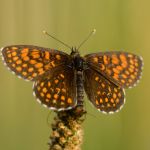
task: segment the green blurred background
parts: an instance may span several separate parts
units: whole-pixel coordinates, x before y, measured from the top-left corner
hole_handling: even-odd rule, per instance
[[[88,114],[84,123],[84,142],[82,146],[82,150],[150,150],[150,99],[148,94],[150,90],[150,66],[150,57],[150,0],[62,0],[0,0],[1,9],[0,10],[0,47],[13,44],[28,44],[59,49],[64,51],[70,53],[70,50],[52,39],[42,34],[42,30],[46,30],[63,41],[72,46],[77,46],[92,29],[96,28],[97,32],[81,49],[81,53],[82,55],[93,52],[113,50],[123,50],[143,56],[144,60],[144,66],[143,77],[138,86],[132,89],[126,90],[126,103],[123,109],[118,113],[111,115],[105,115],[99,112],[89,104],[88,100],[85,98]],[[47,150],[48,148],[47,141],[48,143],[51,130],[46,121],[49,111],[37,103],[32,95],[32,83],[19,79],[8,71],[4,65],[0,61],[0,150]],[[49,116],[49,123],[51,123],[53,119],[54,113]]]

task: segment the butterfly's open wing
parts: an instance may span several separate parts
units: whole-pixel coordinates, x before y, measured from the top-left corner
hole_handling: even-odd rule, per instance
[[[34,90],[34,94],[39,102],[51,109],[57,110],[59,110],[57,111],[70,109],[76,106],[77,102],[76,97],[76,78],[74,72],[72,68],[67,66],[61,66],[54,70],[48,75],[44,76],[43,77],[38,79],[35,82],[33,89]]]
[[[125,102],[124,97],[124,92],[123,88],[120,87],[116,85],[112,82],[111,82],[107,79],[101,74],[94,70],[90,68],[86,68],[88,69],[84,70],[84,87],[87,95],[89,99],[96,108],[101,111],[107,113],[112,113],[117,111],[120,110],[124,103]]]
[[[2,57],[4,62],[9,69],[17,75],[27,80],[34,80],[38,77],[58,66],[64,64],[68,61],[69,57],[67,54],[60,51],[55,50],[51,49],[34,46],[28,45],[16,45],[12,46],[8,46],[1,49]]]
[[[89,66],[95,69],[99,72],[104,76],[109,79],[116,84],[121,86],[122,87],[126,88],[133,87],[139,80],[141,76],[142,71],[142,67],[143,63],[142,58],[136,55],[129,53],[123,52],[119,52],[115,51],[117,52],[104,52],[86,55],[85,58],[85,59]]]

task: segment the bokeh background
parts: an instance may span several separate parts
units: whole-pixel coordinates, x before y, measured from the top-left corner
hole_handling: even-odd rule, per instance
[[[28,44],[59,49],[70,54],[70,50],[52,39],[42,34],[42,30],[46,30],[63,41],[72,46],[77,46],[93,28],[96,28],[97,32],[81,49],[80,51],[82,55],[93,52],[113,50],[123,50],[143,56],[144,62],[144,69],[142,79],[138,86],[132,89],[126,90],[126,103],[123,109],[118,113],[111,115],[105,115],[99,112],[93,107],[89,103],[85,96],[87,115],[83,126],[84,130],[84,142],[82,146],[82,150],[149,150],[150,148],[150,85],[150,13],[150,0],[63,0],[0,0],[0,47],[13,44]],[[4,65],[0,61],[0,150],[47,150],[49,138],[51,131],[49,124],[53,121],[54,113],[50,113],[47,124],[47,117],[50,111],[36,102],[32,94],[32,83],[19,79],[8,71]]]

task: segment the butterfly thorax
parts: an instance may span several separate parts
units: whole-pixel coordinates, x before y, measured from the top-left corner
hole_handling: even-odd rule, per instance
[[[78,56],[74,58],[74,66],[77,71],[82,71],[83,70],[83,66],[84,60],[83,61],[82,57]]]
[[[73,64],[73,68],[74,66],[75,70],[79,71],[83,71],[84,64],[84,60],[83,59],[80,55],[77,49],[76,48],[72,48],[71,56],[72,58]]]

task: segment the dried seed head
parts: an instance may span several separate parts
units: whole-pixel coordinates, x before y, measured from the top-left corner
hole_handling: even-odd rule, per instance
[[[83,120],[83,116],[86,112],[83,110],[83,106],[81,112],[81,105],[80,107],[80,111],[78,111],[79,109],[78,107],[74,108],[75,109],[65,111],[57,112],[56,111],[57,115],[54,119],[54,123],[52,123],[52,133],[50,137],[50,141],[49,146],[50,146],[49,150],[81,150],[81,146],[83,139],[83,134],[82,125],[81,127]]]

